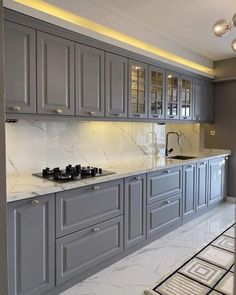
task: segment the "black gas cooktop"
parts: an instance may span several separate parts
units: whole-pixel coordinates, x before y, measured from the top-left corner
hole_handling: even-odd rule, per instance
[[[89,166],[83,167],[79,164],[74,166],[70,165],[67,165],[65,169],[61,169],[58,167],[51,169],[48,167],[44,169],[41,173],[35,173],[32,175],[39,177],[53,181],[61,183],[73,181],[77,181],[85,179],[99,177],[116,173],[114,172],[101,169],[103,168]]]

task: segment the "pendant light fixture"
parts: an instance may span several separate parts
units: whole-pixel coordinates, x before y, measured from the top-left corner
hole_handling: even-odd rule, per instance
[[[236,27],[236,12],[233,16],[231,21],[229,21],[225,19],[221,19],[217,21],[214,25],[212,29],[214,34],[218,37],[223,37],[225,36],[231,31],[232,27]],[[232,50],[236,52],[236,39],[234,39],[231,44]]]

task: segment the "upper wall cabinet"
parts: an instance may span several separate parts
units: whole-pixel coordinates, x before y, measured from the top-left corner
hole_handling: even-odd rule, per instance
[[[180,78],[179,74],[173,72],[167,71],[166,74],[166,119],[179,119],[180,98],[179,97],[179,82]]]
[[[190,77],[181,75],[180,84],[180,119],[185,120],[191,120],[192,118],[192,80]]]
[[[163,119],[164,117],[164,113],[165,105],[164,101],[165,95],[165,71],[164,69],[156,68],[158,67],[149,66],[149,95],[148,114],[148,118],[152,118]]]
[[[137,61],[131,60],[129,60],[129,117],[132,118],[147,118],[147,107],[148,87],[148,65]]]
[[[11,22],[5,21],[5,95],[6,111],[13,113],[36,113],[36,75],[35,71],[36,67],[35,52],[35,30]]]
[[[104,117],[104,51],[91,47],[82,45],[80,44],[76,44],[75,57],[75,61],[76,69],[75,67],[76,83],[76,115],[83,116],[87,116]]]
[[[106,92],[105,90],[106,102],[106,116],[113,118],[118,117],[122,117],[127,118],[127,94],[128,74],[127,76],[128,69],[128,65],[127,58],[106,52],[105,57],[105,86]]]
[[[38,31],[37,36],[37,110],[39,114],[51,114],[74,115],[74,42]]]

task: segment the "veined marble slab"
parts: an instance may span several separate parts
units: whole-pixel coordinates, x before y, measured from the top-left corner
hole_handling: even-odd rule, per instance
[[[102,177],[88,179],[72,182],[60,184],[33,176],[29,173],[25,174],[19,174],[9,175],[7,178],[7,202],[11,202],[47,194],[54,193],[100,183],[121,178],[164,169],[182,165],[208,159],[219,157],[227,156],[231,154],[229,150],[206,150],[206,149],[199,153],[189,153],[184,155],[194,156],[196,158],[188,160],[176,160],[168,158],[162,156],[158,157],[154,156],[141,156],[128,160],[116,162],[102,168],[115,172],[115,174]]]

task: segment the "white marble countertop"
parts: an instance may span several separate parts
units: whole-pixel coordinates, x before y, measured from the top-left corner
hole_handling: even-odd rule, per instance
[[[108,167],[102,167],[105,169],[116,173],[106,176],[67,183],[55,183],[52,181],[39,178],[30,174],[25,174],[9,175],[7,178],[7,202],[11,202],[47,194],[59,192],[71,189],[79,188],[88,185],[96,184],[125,177],[164,169],[185,164],[192,163],[200,160],[213,158],[227,156],[232,153],[228,150],[206,150],[206,149],[201,152],[196,154],[184,154],[186,155],[195,157],[194,159],[184,160],[176,160],[160,156],[157,157],[153,155],[140,157],[114,163]]]

